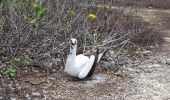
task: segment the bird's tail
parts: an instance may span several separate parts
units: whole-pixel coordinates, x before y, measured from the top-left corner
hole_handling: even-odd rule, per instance
[[[98,62],[97,63],[99,55],[99,50],[98,48],[95,54],[95,58],[91,69],[87,76],[87,77],[91,77],[93,74]]]
[[[108,47],[105,51],[99,54],[98,53],[98,58],[97,62],[98,62],[105,56],[109,49]]]
[[[98,47],[95,55],[95,59],[91,69],[87,76],[87,77],[91,77],[93,74],[98,62],[104,57],[109,49],[108,47],[104,52],[103,52],[99,54],[99,50]]]

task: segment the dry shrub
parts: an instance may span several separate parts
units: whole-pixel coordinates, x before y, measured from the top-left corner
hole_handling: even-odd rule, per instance
[[[31,9],[32,0],[28,0],[21,8],[16,10],[12,9],[13,1],[7,0],[4,6],[7,7],[2,10],[7,10],[6,14],[1,14],[3,17],[3,21],[9,21],[9,23],[3,23],[5,27],[9,24],[10,28],[6,27],[8,31],[4,31],[1,35],[0,46],[0,51],[7,54],[9,57],[13,57],[20,56],[24,54],[28,54],[36,57],[49,51],[55,48],[59,48],[67,52],[69,47],[68,44],[68,40],[72,37],[78,38],[79,44],[79,51],[86,51],[90,48],[91,49],[97,46],[114,45],[121,45],[125,41],[129,41],[133,42],[138,45],[138,44],[142,45],[155,44],[162,42],[162,37],[159,33],[155,32],[151,29],[147,28],[147,24],[142,21],[140,17],[134,17],[132,11],[124,12],[124,9],[112,9],[110,4],[114,3],[108,1],[102,6],[98,6],[98,0],[92,2],[88,1],[72,0],[55,0],[45,1],[41,3],[46,9],[46,15],[44,19],[38,23],[37,28],[33,28],[30,23],[30,18],[34,18],[35,14]],[[93,20],[87,17],[90,12],[96,14],[97,18]],[[9,13],[11,16],[6,17]],[[68,54],[65,52],[65,56]]]
[[[126,22],[125,29],[131,30],[132,33],[129,35],[130,41],[139,46],[145,46],[156,45],[160,45],[164,43],[164,41],[163,34],[149,27],[148,23],[143,21],[141,17],[137,16],[131,16],[130,14],[130,18],[131,18],[127,23]]]
[[[129,9],[129,12],[127,12],[123,9],[111,9],[113,8],[108,9],[100,8],[100,10],[97,16],[99,16],[100,23],[97,24],[98,28],[94,29],[93,30],[97,31],[101,33],[101,36],[98,37],[98,42],[98,43],[103,44],[101,43],[104,41],[108,41],[114,40],[114,41],[110,43],[118,45],[121,44],[125,41],[128,40],[139,46],[147,46],[161,44],[164,42],[163,35],[163,34],[156,31],[151,28],[149,28],[149,24],[143,20],[140,16],[133,16],[135,15],[134,12]],[[100,42],[99,41],[103,41],[102,42]]]

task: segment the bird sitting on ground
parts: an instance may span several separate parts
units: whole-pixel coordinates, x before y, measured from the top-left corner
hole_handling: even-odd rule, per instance
[[[64,71],[71,76],[81,79],[85,78],[90,77],[92,76],[95,69],[96,65],[105,54],[106,54],[107,50],[104,52],[99,54],[99,50],[97,48],[97,51],[95,55],[92,55],[89,57],[82,54],[76,55],[77,47],[77,40],[75,38],[71,38],[73,39],[70,39],[70,52],[67,58]]]

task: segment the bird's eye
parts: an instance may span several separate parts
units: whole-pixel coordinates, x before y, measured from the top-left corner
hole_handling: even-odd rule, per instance
[[[69,43],[72,43],[72,40],[70,40]]]

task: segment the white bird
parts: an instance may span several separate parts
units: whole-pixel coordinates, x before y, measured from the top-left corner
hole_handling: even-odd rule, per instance
[[[91,67],[95,67],[97,63],[98,62],[99,62],[101,58],[102,58],[104,53],[102,53],[96,56],[92,55],[91,55],[89,59],[89,57],[82,54],[76,55],[77,45],[77,40],[75,38],[71,38],[73,39],[70,39],[70,53],[67,58],[64,71],[68,74],[74,77],[77,77],[81,79],[88,77],[86,76],[91,76],[93,74],[94,68]],[[97,52],[98,54],[98,49]]]

